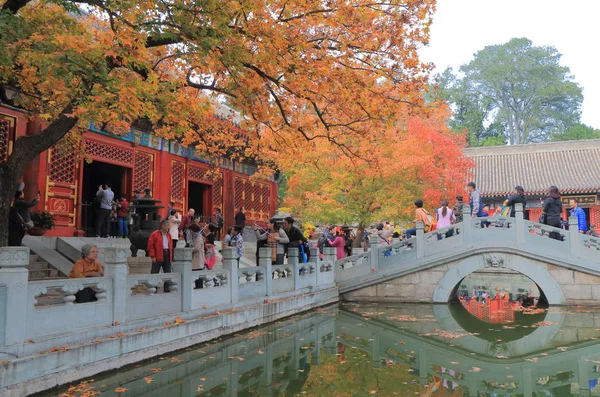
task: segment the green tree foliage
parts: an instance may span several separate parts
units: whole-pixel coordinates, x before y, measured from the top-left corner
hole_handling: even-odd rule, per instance
[[[501,136],[505,138],[506,143],[517,144],[546,141],[554,136],[563,135],[571,127],[579,123],[581,103],[583,99],[582,88],[574,82],[568,67],[560,66],[561,54],[552,46],[533,46],[532,42],[525,38],[515,38],[505,44],[488,46],[476,53],[473,60],[460,68],[460,74],[454,74],[451,68],[436,76],[435,97],[450,102],[455,113],[452,122],[451,129],[459,131],[468,130],[468,141],[470,146],[479,146],[493,142],[502,142]]]
[[[590,127],[584,124],[577,124],[577,125],[570,127],[565,133],[561,134],[554,134],[552,137],[552,141],[562,141],[575,140],[596,139],[600,139],[600,130]]]

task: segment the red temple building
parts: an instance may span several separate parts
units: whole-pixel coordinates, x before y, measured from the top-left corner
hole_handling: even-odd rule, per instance
[[[84,156],[73,147],[59,150],[55,148],[40,154],[28,167],[23,177],[26,200],[41,192],[41,201],[36,210],[49,212],[56,216],[56,227],[46,235],[65,236],[83,235],[92,225],[91,205],[99,185],[110,182],[116,197],[124,192],[128,199],[132,198],[134,190],[150,188],[153,197],[161,201],[166,208],[171,200],[177,209],[184,211],[191,207],[195,209],[197,215],[212,216],[215,208],[222,208],[225,227],[233,225],[234,216],[239,208],[243,208],[247,218],[247,224],[264,223],[274,214],[277,206],[277,184],[272,180],[260,180],[250,177],[258,170],[252,166],[222,159],[217,172],[211,172],[211,166],[193,149],[184,146],[175,141],[166,140],[150,134],[133,130],[124,136],[115,136],[96,130],[93,125],[83,134]],[[0,105],[0,162],[6,161],[12,150],[14,140],[21,136],[37,134],[42,128],[41,122],[28,118],[28,113]],[[218,117],[227,117],[219,112],[228,111],[223,106],[216,110]],[[240,129],[232,119],[232,129]]]
[[[585,212],[588,225],[594,225],[596,230],[600,230],[600,204],[598,200],[600,196],[600,139],[588,140],[540,143],[520,145],[468,148],[463,152],[474,161],[474,180],[481,192],[484,202],[493,206],[500,205],[513,191],[515,186],[520,185],[524,188],[528,200],[526,209],[529,213],[529,219],[537,221],[542,211],[540,200],[544,199],[550,186],[557,186],[561,193],[564,211],[563,218],[568,219],[567,209],[570,199],[574,199]]]

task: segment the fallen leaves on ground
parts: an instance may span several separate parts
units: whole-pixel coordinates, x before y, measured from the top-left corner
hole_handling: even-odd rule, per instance
[[[181,317],[176,317],[174,321],[175,324],[178,325],[185,323],[186,321],[180,318]]]
[[[4,360],[0,363],[3,365],[6,365],[7,364],[11,362],[8,360]]]

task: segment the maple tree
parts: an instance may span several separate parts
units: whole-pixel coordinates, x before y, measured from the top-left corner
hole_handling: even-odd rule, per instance
[[[448,127],[449,108],[443,103],[437,102],[424,109],[422,116],[409,115],[403,120],[397,120],[398,125],[385,132],[371,133],[371,141],[362,141],[359,150],[362,156],[352,158],[331,152],[331,148],[307,144],[304,163],[288,163],[288,195],[284,202],[296,213],[308,220],[328,223],[359,223],[359,234],[369,222],[380,220],[395,220],[412,221],[414,217],[414,199],[422,198],[428,209],[438,208],[442,199],[453,200],[457,193],[464,191],[464,184],[472,165],[471,160],[464,156],[462,150],[466,144],[465,134],[454,134]]]
[[[368,138],[369,132],[389,124],[400,105],[421,105],[420,89],[425,86],[429,67],[418,60],[417,49],[428,40],[435,0],[329,0],[318,2],[307,0],[175,0],[168,1],[108,0],[4,0],[0,13],[0,101],[22,108],[45,121],[45,127],[39,134],[17,139],[12,153],[0,169],[0,246],[7,243],[7,217],[14,189],[28,164],[38,155],[66,137],[77,145],[77,137],[93,122],[109,132],[119,134],[135,126],[145,126],[158,136],[179,140],[214,158],[226,154],[243,158],[262,155],[264,150],[304,146],[305,142],[329,142],[346,156],[356,155],[349,143]],[[214,118],[212,104],[224,99],[243,116],[244,136],[231,132],[230,121]],[[263,134],[272,134],[268,149],[262,141]]]

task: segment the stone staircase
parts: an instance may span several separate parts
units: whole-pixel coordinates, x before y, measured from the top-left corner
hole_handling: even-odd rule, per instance
[[[37,255],[33,253],[31,253],[29,258],[30,262],[29,266],[26,267],[29,271],[29,281],[40,280],[44,280],[58,278],[64,278],[65,276],[61,274],[59,270],[52,266],[46,261],[41,258]]]

